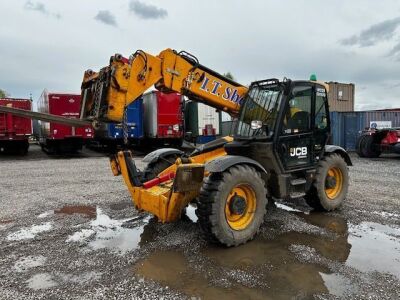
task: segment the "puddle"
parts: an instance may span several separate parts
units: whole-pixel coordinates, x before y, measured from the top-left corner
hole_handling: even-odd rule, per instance
[[[54,211],[55,214],[65,214],[70,215],[77,214],[81,214],[88,218],[90,218],[92,219],[96,217],[96,207],[94,206],[89,206],[80,205],[76,206],[65,206],[60,209]]]
[[[296,215],[302,218],[309,224],[314,225],[327,230],[327,231],[332,232],[339,235],[348,235],[348,228],[347,221],[342,218],[323,213],[313,212],[309,214],[296,213]]]
[[[52,229],[52,224],[49,222],[48,222],[38,225],[34,225],[29,228],[22,229],[16,232],[12,233],[7,236],[7,240],[12,241],[18,241],[26,239],[31,239],[35,238],[37,234],[48,231]]]
[[[190,268],[186,259],[182,253],[173,251],[157,251],[144,260],[135,265],[134,269],[135,273],[141,277],[154,280],[174,289],[182,292],[189,296],[199,297],[202,299],[266,299],[260,290],[248,288],[242,285],[237,285],[227,288],[214,286],[205,278],[201,275],[196,273]]]
[[[33,276],[29,279],[27,281],[29,288],[36,290],[43,289],[45,289],[57,286],[57,283],[54,281],[52,276],[48,273],[40,273]]]
[[[46,261],[46,257],[42,256],[26,256],[28,257],[23,257],[18,260],[14,265],[14,268],[16,272],[25,272],[32,268],[38,267],[44,265]]]
[[[377,226],[369,224],[357,227],[347,224],[346,220],[329,214],[317,213],[307,214],[292,212],[302,217],[307,224],[313,225],[332,233],[332,235],[319,235],[293,231],[281,234],[273,238],[267,239],[261,236],[246,244],[235,248],[224,248],[208,244],[200,253],[203,258],[196,265],[189,263],[184,254],[176,251],[157,251],[139,262],[134,267],[135,275],[156,281],[188,295],[205,299],[273,299],[310,298],[314,295],[328,293],[340,297],[357,294],[359,287],[354,285],[350,278],[333,272],[323,265],[302,262],[289,250],[292,245],[303,245],[315,249],[318,254],[328,259],[352,265],[357,264],[352,255],[363,258],[361,264],[375,270],[396,273],[400,270],[399,261],[399,252],[400,247],[398,243],[399,233],[396,229]],[[388,252],[377,251],[361,245],[362,234],[368,235],[368,240],[373,239],[376,247],[384,247]],[[390,269],[384,261],[379,267],[374,265],[380,263],[382,254],[388,256],[387,261],[391,263]],[[364,253],[360,253],[359,246],[365,251],[373,251],[376,257],[372,258]],[[384,234],[385,243],[381,243],[379,237]],[[375,260],[375,264],[368,263],[371,259]],[[370,233],[371,229],[375,231],[375,235]],[[359,245],[353,239],[358,239]],[[254,286],[250,286],[250,281]]]
[[[341,275],[337,274],[330,274],[320,273],[325,285],[329,291],[329,293],[336,296],[341,297],[345,296],[346,294],[355,293],[356,293],[358,289],[353,285],[350,282],[347,278]]]
[[[346,263],[347,264],[365,272],[376,271],[393,274],[400,280],[400,228],[394,228],[376,223],[368,222],[364,222],[356,226],[350,226],[349,231],[350,232],[349,241],[352,246],[350,255]]]
[[[145,225],[149,222],[150,217],[143,218],[139,217],[134,219],[126,219],[120,220],[112,219],[99,208],[97,208],[95,214],[97,218],[89,223],[89,229],[83,229],[75,233],[67,238],[66,242],[80,242],[87,243],[87,247],[91,250],[107,249],[122,255],[129,251],[133,250],[139,247],[139,244],[141,240],[141,235],[143,234]]]
[[[326,293],[330,292],[336,295],[342,294],[351,288],[342,284],[341,278],[333,275],[327,267],[299,262],[289,250],[290,245],[299,243],[312,246],[320,253],[329,258],[342,261],[346,260],[350,252],[350,246],[346,238],[340,237],[334,240],[319,236],[293,232],[288,232],[270,240],[260,237],[240,247],[230,248],[209,245],[200,252],[207,260],[201,267],[207,274],[214,273],[214,276],[225,276],[218,279],[222,282],[230,282],[230,287],[226,288],[210,283],[206,277],[192,269],[182,253],[171,251],[157,251],[136,265],[136,274],[159,282],[164,285],[170,286],[188,295],[209,299],[289,299],[293,297],[308,298],[315,294]]]

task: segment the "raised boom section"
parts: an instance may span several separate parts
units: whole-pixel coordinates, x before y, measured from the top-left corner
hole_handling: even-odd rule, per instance
[[[178,92],[195,101],[201,102],[233,115],[237,115],[244,96],[248,88],[233,81],[216,72],[201,65],[195,57],[186,52],[177,52],[171,49],[167,49],[155,56],[140,50],[136,51],[128,60],[119,55],[111,57],[109,66],[101,69],[99,73],[95,73],[89,70],[85,72],[82,87],[82,105],[81,118],[104,122],[123,122],[125,107],[137,99],[147,90],[153,86],[157,89],[164,92]]]

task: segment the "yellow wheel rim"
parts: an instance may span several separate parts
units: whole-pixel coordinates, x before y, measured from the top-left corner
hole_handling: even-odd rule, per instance
[[[328,170],[326,181],[325,193],[328,198],[328,199],[333,200],[339,195],[342,190],[343,184],[343,175],[341,170],[337,167],[333,167]],[[330,185],[326,182],[329,180],[330,181]]]
[[[237,230],[242,230],[246,228],[253,220],[256,208],[256,195],[254,191],[249,184],[239,184],[234,187],[231,191],[226,200],[225,207],[225,214],[227,222],[232,229]]]

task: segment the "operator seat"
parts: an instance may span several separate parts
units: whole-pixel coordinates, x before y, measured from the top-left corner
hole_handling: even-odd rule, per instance
[[[288,128],[293,130],[297,128],[299,132],[303,131],[307,131],[310,127],[309,120],[310,122],[310,116],[308,112],[306,111],[297,111],[288,121]]]

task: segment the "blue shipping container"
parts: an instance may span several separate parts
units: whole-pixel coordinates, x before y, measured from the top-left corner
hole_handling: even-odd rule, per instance
[[[370,126],[371,122],[380,121],[390,121],[392,127],[400,127],[400,111],[360,111],[356,112],[330,112],[331,126],[331,132],[332,136],[331,140],[331,144],[337,145],[343,147],[344,149],[352,151],[356,149],[356,141],[361,131]]]
[[[130,104],[127,108],[127,114],[128,136],[129,139],[139,139],[144,137],[143,128],[143,99],[139,99]],[[107,138],[114,139],[118,139],[123,138],[123,132],[121,124],[107,124]]]

